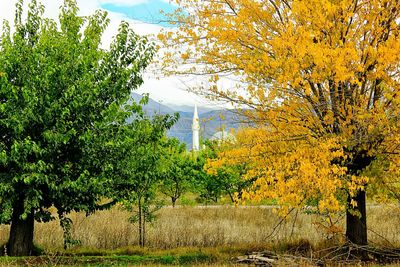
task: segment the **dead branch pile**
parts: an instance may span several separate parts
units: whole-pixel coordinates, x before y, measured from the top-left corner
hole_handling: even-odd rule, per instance
[[[311,253],[311,256],[284,254],[277,254],[271,251],[254,252],[246,255],[237,257],[234,260],[235,263],[259,266],[299,266],[297,265],[313,266],[338,265],[359,265],[363,263],[372,264],[370,263],[377,264],[400,263],[400,249],[388,248],[379,248],[367,246],[354,246],[354,244],[348,244],[329,248],[319,251],[315,251]],[[368,257],[362,259],[355,256],[354,251],[367,256]],[[361,252],[367,252],[365,254]]]

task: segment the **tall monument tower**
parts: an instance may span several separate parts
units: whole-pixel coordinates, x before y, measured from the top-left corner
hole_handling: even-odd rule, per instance
[[[199,136],[200,126],[198,114],[197,109],[197,105],[195,105],[194,109],[194,113],[192,127],[192,150],[195,151],[199,151],[200,146],[199,145]]]

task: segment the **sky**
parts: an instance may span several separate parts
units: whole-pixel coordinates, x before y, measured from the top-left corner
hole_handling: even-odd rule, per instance
[[[165,17],[160,12],[161,9],[168,13],[173,11],[177,8],[167,0],[77,0],[78,6],[80,10],[80,15],[88,15],[93,14],[95,10],[100,9],[108,10],[110,21],[110,25],[104,34],[102,42],[104,47],[108,47],[112,38],[117,32],[118,26],[122,20],[127,21],[132,29],[138,34],[143,35],[156,35],[162,29],[166,27],[171,28],[165,21]],[[135,92],[140,93],[149,93],[151,98],[162,103],[171,103],[181,105],[192,105],[196,104],[200,106],[213,106],[212,102],[187,91],[187,82],[183,83],[180,77],[160,77],[157,73],[151,70],[157,70],[157,66],[151,66],[148,71],[144,74],[144,84]],[[18,0],[0,0],[0,22],[5,19],[9,21],[11,25],[14,20],[15,8],[15,4]],[[54,19],[58,19],[59,8],[64,0],[39,0],[45,7],[45,12],[44,16]],[[27,5],[30,1],[24,0],[24,5]]]

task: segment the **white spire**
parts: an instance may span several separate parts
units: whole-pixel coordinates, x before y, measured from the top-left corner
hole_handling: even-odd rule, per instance
[[[194,110],[193,120],[192,127],[193,136],[192,141],[192,148],[194,151],[198,151],[199,149],[199,135],[200,127],[199,118],[197,110],[197,105],[195,105]]]

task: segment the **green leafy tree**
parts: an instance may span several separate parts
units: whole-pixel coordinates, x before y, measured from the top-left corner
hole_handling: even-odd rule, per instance
[[[194,182],[194,191],[199,194],[199,201],[208,203],[213,202],[218,202],[218,200],[223,194],[223,188],[220,182],[215,175],[207,173],[204,167],[209,157],[215,157],[215,152],[209,149],[199,151],[196,157],[194,163],[194,174],[193,178]]]
[[[246,190],[251,186],[255,179],[244,179],[242,176],[246,170],[244,165],[240,164],[240,165],[229,166],[225,166],[221,167],[216,170],[214,170],[213,175],[218,183],[223,195],[228,195],[231,201],[236,204],[242,199],[242,193]],[[207,168],[207,165],[204,167]]]
[[[163,176],[162,181],[160,187],[160,191],[165,195],[171,199],[172,206],[175,207],[177,200],[184,194],[190,190],[194,186],[192,186],[194,171],[194,163],[193,156],[187,152],[186,147],[184,143],[180,143],[176,138],[172,138],[167,141],[164,154],[163,165]]]
[[[236,204],[242,199],[242,195],[245,190],[249,189],[257,177],[244,179],[243,176],[247,171],[248,167],[246,163],[228,164],[224,164],[216,166],[214,163],[218,153],[222,153],[231,146],[235,146],[235,144],[228,142],[222,143],[219,141],[206,141],[206,148],[197,154],[193,166],[193,179],[194,189],[199,195],[201,201],[210,202],[218,202],[219,198],[223,196],[228,196],[231,201]]]
[[[125,131],[119,135],[120,140],[116,150],[119,155],[119,162],[113,165],[112,172],[114,179],[113,190],[114,198],[122,203],[127,210],[133,212],[130,221],[138,224],[139,241],[139,245],[143,247],[146,242],[146,223],[151,222],[155,219],[154,212],[158,210],[162,205],[156,201],[157,189],[163,176],[163,159],[164,148],[166,141],[166,129],[170,128],[176,121],[179,116],[175,115],[155,116],[151,119],[142,113],[134,118],[131,125],[127,125]]]
[[[211,182],[216,187],[220,188],[220,193],[224,195],[228,195],[231,201],[236,204],[242,199],[243,193],[251,187],[258,177],[256,176],[244,178],[244,175],[249,171],[249,165],[247,162],[243,161],[235,163],[230,163],[226,162],[222,164],[218,162],[216,162],[217,154],[221,154],[237,146],[237,142],[232,142],[228,140],[228,142],[214,141],[207,141],[208,152],[204,154],[206,162],[205,161],[203,168],[212,177]]]
[[[106,189],[111,183],[112,177],[106,175],[112,168],[113,162],[118,160],[108,155],[113,155],[112,137],[119,134],[130,112],[141,109],[135,104],[124,107],[128,100],[131,90],[136,88],[142,83],[141,72],[148,64],[154,53],[153,45],[130,30],[127,23],[122,23],[117,34],[108,50],[101,49],[101,37],[109,22],[105,12],[99,11],[88,17],[77,16],[78,8],[74,0],[65,0],[61,8],[58,22],[43,17],[44,7],[34,0],[30,3],[26,20],[23,20],[22,0],[17,3],[14,31],[5,22],[0,45],[0,223],[11,224],[10,236],[7,250],[9,255],[31,255],[33,251],[33,239],[34,221],[47,221],[53,218],[46,208],[55,206],[62,221],[68,226],[66,215],[71,211],[84,211],[89,212],[102,207],[98,205],[100,199],[109,193]]]

